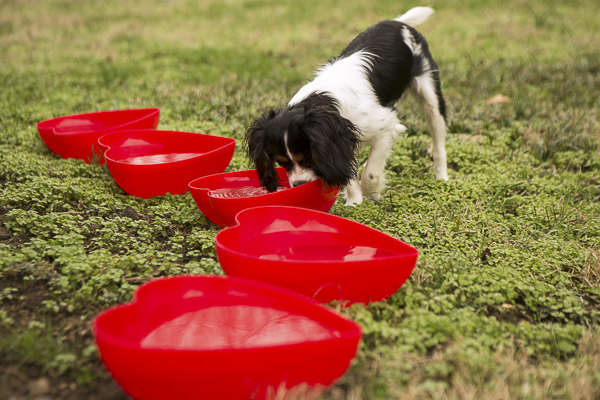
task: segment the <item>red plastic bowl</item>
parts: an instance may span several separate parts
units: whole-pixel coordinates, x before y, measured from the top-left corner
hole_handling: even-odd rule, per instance
[[[377,301],[387,298],[398,290],[410,275],[416,263],[418,250],[390,236],[364,225],[339,217],[316,211],[291,207],[257,207],[240,212],[236,217],[237,225],[223,230],[216,235],[215,242],[218,259],[227,275],[253,279],[289,289],[324,302],[340,299],[344,306],[358,302],[367,304],[371,301]]]
[[[108,169],[118,185],[131,195],[144,198],[166,194],[180,194],[187,192],[189,183],[192,179],[221,172],[228,166],[235,150],[235,139],[204,134],[174,131],[148,130],[125,130],[102,136],[98,141],[104,153]]]
[[[131,303],[104,311],[93,321],[93,330],[103,362],[114,378],[129,395],[139,400],[166,399],[280,399],[286,393],[304,393],[309,398],[316,397],[344,373],[355,355],[362,335],[361,328],[356,324],[310,299],[295,293],[269,285],[239,278],[208,276],[182,276],[151,281],[137,290]]]
[[[98,148],[98,138],[110,132],[125,129],[154,129],[159,125],[160,111],[157,107],[148,109],[138,109],[107,111],[59,117],[38,123],[37,128],[40,135],[45,144],[55,153],[65,158],[75,158],[85,160],[88,164],[95,155],[99,158],[101,154]]]
[[[245,197],[222,197],[217,191],[232,189],[236,191],[247,189],[248,193],[260,191],[261,185],[256,170],[239,171],[202,177],[189,183],[191,193],[200,210],[213,222],[223,227],[235,224],[235,215],[245,209],[259,206],[276,205],[294,206],[328,212],[339,195],[339,189],[325,187],[320,179],[294,188],[290,188],[287,174],[284,168],[275,168],[284,189],[273,193],[266,193],[258,195]]]

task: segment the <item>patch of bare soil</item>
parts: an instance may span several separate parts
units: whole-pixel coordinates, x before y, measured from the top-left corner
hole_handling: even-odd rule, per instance
[[[79,385],[71,374],[60,375],[35,363],[20,360],[9,350],[0,348],[0,400],[125,400],[129,398],[113,380],[98,358],[87,364],[94,379],[89,383]],[[50,298],[49,287],[42,281],[24,281],[20,276],[4,276],[0,281],[0,291],[9,287],[18,289],[13,294],[11,299],[5,299],[0,303],[0,307],[13,322],[10,328],[0,327],[0,337],[16,336],[33,321],[43,321],[52,327],[52,335],[61,341],[65,348],[77,352],[93,343],[90,322],[92,318],[99,310],[86,310],[85,320],[81,320],[82,313],[62,313],[40,312],[42,302]]]
[[[5,400],[103,400],[125,400],[129,398],[108,375],[96,379],[86,385],[79,385],[74,381],[61,377],[56,377],[47,372],[42,371],[40,367],[20,365],[3,359],[0,363],[0,399]]]

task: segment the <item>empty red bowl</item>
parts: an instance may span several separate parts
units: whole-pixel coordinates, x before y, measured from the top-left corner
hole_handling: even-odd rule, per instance
[[[273,193],[267,193],[261,186],[256,170],[239,171],[202,177],[189,183],[191,193],[200,210],[213,222],[223,227],[235,224],[235,215],[245,209],[259,206],[274,205],[285,205],[312,209],[327,212],[331,208],[339,193],[339,189],[326,187],[320,179],[294,188],[290,188],[287,174],[284,168],[276,168],[277,172],[283,188]]]
[[[227,275],[253,279],[289,289],[324,302],[339,300],[346,306],[358,302],[366,304],[387,298],[398,290],[410,275],[416,263],[418,252],[415,248],[379,231],[347,219],[316,211],[292,207],[257,207],[240,212],[236,217],[237,225],[223,230],[216,235],[215,242],[218,259]]]
[[[110,132],[125,129],[154,129],[159,125],[160,111],[157,107],[148,109],[138,109],[106,111],[59,117],[38,123],[37,128],[40,135],[45,144],[55,153],[65,158],[75,158],[84,160],[89,163],[95,154],[99,159],[101,154],[98,148],[98,138]]]
[[[294,393],[307,395],[299,398],[315,398],[345,372],[356,353],[363,332],[357,324],[308,298],[278,287],[239,278],[211,276],[182,276],[151,281],[137,290],[131,303],[104,311],[93,321],[93,330],[103,362],[114,378],[128,394],[138,400],[165,399],[278,399]]]
[[[192,179],[221,172],[228,166],[235,150],[235,139],[204,134],[175,131],[147,130],[123,130],[103,136],[98,140],[104,154],[108,169],[115,180],[129,195],[145,198],[166,194],[182,194],[188,190],[188,184]]]

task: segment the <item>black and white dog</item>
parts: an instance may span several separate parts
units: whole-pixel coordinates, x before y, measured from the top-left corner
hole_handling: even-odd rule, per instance
[[[378,23],[357,36],[339,56],[321,67],[313,80],[300,89],[284,109],[267,111],[248,128],[245,139],[249,157],[254,163],[263,186],[272,193],[280,185],[275,169],[276,163],[285,168],[291,185],[295,186],[321,178],[329,186],[346,187],[346,205],[360,204],[364,197],[371,200],[380,200],[385,185],[384,168],[395,139],[406,128],[399,123],[395,106],[407,88],[420,104],[431,133],[435,175],[437,179],[448,180],[445,147],[446,123],[445,101],[442,95],[438,67],[430,54],[426,39],[412,27],[426,21],[434,11],[427,7],[416,7],[396,19]],[[357,154],[366,142],[372,147],[359,184]]]

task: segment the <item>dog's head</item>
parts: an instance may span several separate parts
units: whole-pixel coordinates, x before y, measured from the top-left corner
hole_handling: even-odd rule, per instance
[[[296,186],[321,178],[329,187],[341,187],[347,185],[352,179],[356,179],[358,166],[356,157],[360,142],[361,131],[347,119],[341,116],[334,100],[325,94],[311,94],[300,103],[278,110],[269,110],[253,122],[246,132],[245,140],[250,160],[254,163],[262,185],[269,192],[275,191],[280,184],[275,168],[276,163],[287,170],[290,186]]]

